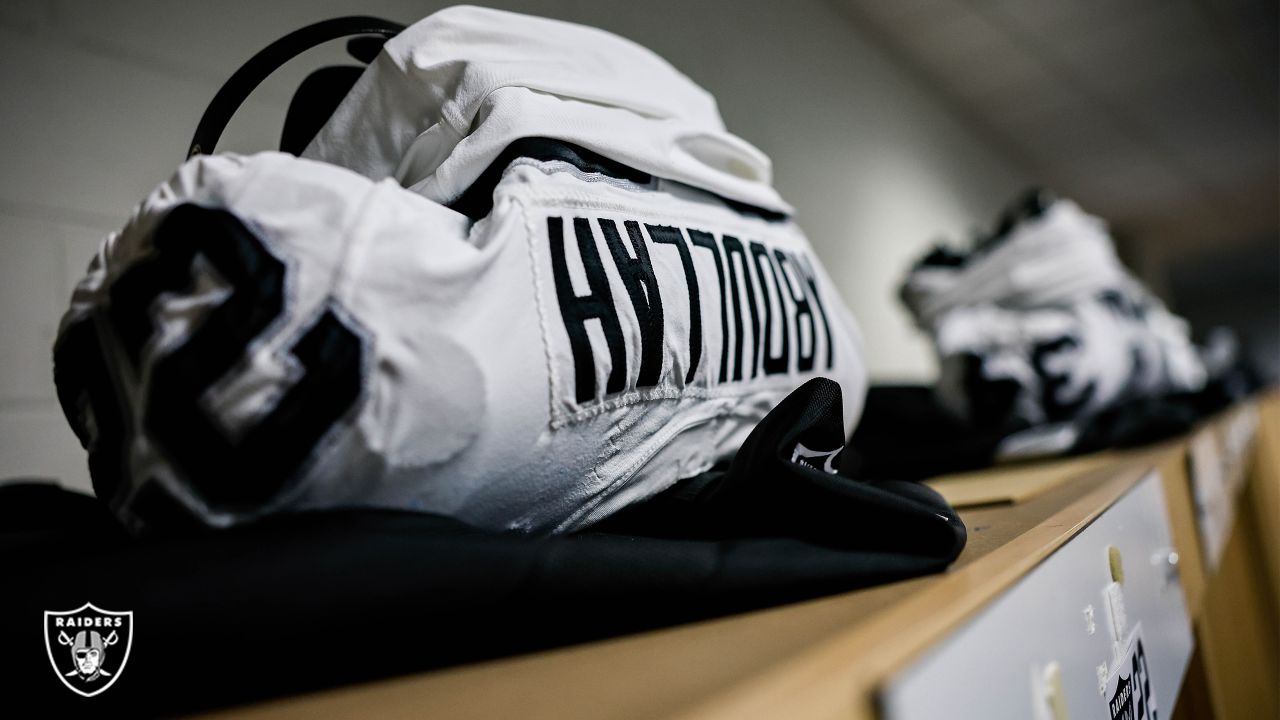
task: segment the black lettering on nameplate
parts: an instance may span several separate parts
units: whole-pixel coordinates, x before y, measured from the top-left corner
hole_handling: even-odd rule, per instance
[[[624,223],[635,257],[628,253],[613,221],[602,219],[598,222],[627,292],[640,327],[641,357],[636,385],[642,388],[656,385],[662,368],[664,324],[661,296],[648,251],[637,222],[628,220]]]
[[[711,388],[834,369],[836,344],[822,293],[826,292],[805,249],[774,246],[768,239],[621,217],[550,216],[546,218],[548,263],[553,287],[543,296],[557,325],[548,341],[552,367],[553,397],[559,412],[570,413],[626,393],[656,392],[656,397],[673,397],[692,387]],[[565,237],[568,224],[573,227],[573,244]]]
[[[762,243],[753,241],[749,245],[761,287],[765,307],[764,326],[758,344],[762,348],[761,352],[764,372],[768,375],[781,374],[787,372],[789,361],[789,327],[783,316],[784,312],[782,295],[776,270],[771,261],[768,250]],[[773,326],[775,321],[774,306],[775,298],[779,311],[776,316],[781,338],[779,352],[775,355],[772,351]],[[771,278],[773,290],[769,290],[770,282],[765,277]]]
[[[817,307],[821,321],[826,348],[826,361],[825,368],[829,370],[834,367],[834,345],[832,337],[830,321],[824,304],[819,293],[817,276],[809,259],[802,256],[796,256],[796,266],[803,278],[810,302]]]
[[[788,295],[794,309],[794,320],[796,331],[796,345],[797,365],[799,372],[808,372],[814,368],[817,345],[817,335],[814,314],[803,285],[803,280],[799,278],[796,264],[789,255],[779,250],[775,250],[774,254],[781,272],[782,284],[786,286]],[[807,331],[808,345],[807,352],[801,347],[803,331]],[[797,285],[792,283],[801,283],[797,292]]]
[[[210,389],[242,372],[250,349],[270,339],[278,320],[287,313],[286,278],[289,270],[240,219],[228,211],[185,204],[172,208],[153,232],[154,251],[128,267],[110,286],[105,324],[88,319],[69,329],[58,351],[60,392],[64,406],[79,407],[72,420],[96,418],[98,427],[76,427],[90,449],[95,482],[114,484],[117,469],[123,472],[122,446],[128,442],[125,430],[145,432],[180,478],[213,508],[259,503],[273,497],[304,466],[323,437],[353,408],[362,390],[363,340],[332,300],[288,345],[276,361],[290,369],[288,384],[251,420],[231,429],[209,414],[202,400]],[[190,327],[164,334],[156,327],[155,306],[192,293],[202,275],[212,274],[229,288],[223,298]],[[141,428],[128,428],[127,403],[119,389],[124,368],[102,362],[113,355],[112,346],[121,349],[130,374],[144,386]]]
[[[701,360],[703,340],[701,325],[701,299],[697,275],[690,251],[679,228],[669,226],[645,225],[655,243],[671,245],[677,250],[685,277],[690,309],[689,354],[690,359],[685,381],[687,385],[692,382]],[[717,256],[717,269],[720,263]]]
[[[611,368],[606,387],[608,395],[625,390],[626,374],[626,350],[618,317],[609,284],[588,219],[574,218],[574,228],[582,267],[586,275],[589,292],[581,297],[574,291],[567,263],[562,218],[548,217],[549,244],[557,298],[572,351],[577,402],[584,403],[596,397],[595,363],[586,324],[591,319],[599,322],[608,346]]]
[[[713,234],[691,228],[688,232],[692,245],[707,250],[713,259],[718,290],[719,304],[721,348],[718,381],[721,385],[727,382],[728,354],[729,346],[727,341],[729,324],[726,299],[725,280],[720,248]],[[741,332],[741,316],[734,315],[739,335]]]
[[[739,320],[736,326],[735,343],[736,349],[733,379],[737,381],[743,379],[743,368],[744,350],[747,340],[743,335],[741,321],[743,307],[742,292],[746,295],[746,306],[749,311],[751,326],[751,358],[746,377],[753,377],[758,363],[759,353],[760,322],[750,263],[746,250],[740,240],[734,236],[726,235],[722,238],[726,261],[726,271],[729,281],[729,291],[733,304],[733,312]]]

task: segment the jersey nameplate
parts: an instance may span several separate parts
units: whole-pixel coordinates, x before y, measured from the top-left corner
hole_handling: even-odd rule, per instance
[[[793,382],[796,376],[832,369],[835,359],[831,322],[812,259],[805,251],[710,228],[680,227],[611,214],[551,215],[544,219],[545,238],[533,238],[540,282],[539,295],[551,366],[553,423],[560,425],[602,409],[649,399],[734,393],[748,383]]]

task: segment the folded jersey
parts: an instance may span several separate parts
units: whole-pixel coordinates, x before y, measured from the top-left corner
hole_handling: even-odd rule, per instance
[[[1010,436],[1003,442],[1000,455],[1021,456],[1061,452],[1072,446],[1079,434],[1073,422],[1135,399],[1202,389],[1206,381],[1205,367],[1190,340],[1187,326],[1129,274],[1118,259],[1104,222],[1083,212],[1075,203],[1036,191],[1007,213],[999,230],[968,253],[937,250],[914,266],[902,287],[902,298],[922,328],[932,336],[941,369],[937,395],[944,406],[965,420],[986,427],[1032,426],[1030,430]]]
[[[64,411],[89,451],[95,490],[133,530],[174,522],[226,526],[283,510],[368,506],[434,512],[487,528],[562,531],[583,527],[729,457],[768,410],[807,379],[826,375],[842,385],[845,432],[856,424],[866,383],[857,328],[803,235],[769,185],[767,157],[724,131],[711,97],[647,50],[596,29],[475,8],[452,8],[428,18],[389,42],[302,158],[275,153],[195,157],[139,205],[123,231],[105,240],[63,319],[55,349],[55,377]]]

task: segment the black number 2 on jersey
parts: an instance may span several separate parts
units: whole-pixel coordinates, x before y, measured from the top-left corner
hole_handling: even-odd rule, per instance
[[[250,506],[271,499],[304,466],[328,431],[353,408],[362,391],[362,339],[332,302],[287,345],[290,383],[245,426],[230,431],[207,411],[201,400],[213,386],[246,369],[246,354],[266,340],[277,320],[287,311],[286,280],[289,269],[231,212],[184,204],[172,209],[154,231],[154,252],[131,265],[110,286],[104,315],[87,318],[66,330],[55,351],[55,374],[62,403],[90,454],[90,468],[99,497],[110,497],[127,462],[127,443],[140,431],[157,447],[179,478],[214,509]],[[166,293],[181,294],[194,286],[198,273],[198,257],[231,289],[184,337],[160,347],[151,306]],[[137,418],[127,411],[122,374],[147,377]],[[114,343],[102,343],[103,336],[114,336]]]

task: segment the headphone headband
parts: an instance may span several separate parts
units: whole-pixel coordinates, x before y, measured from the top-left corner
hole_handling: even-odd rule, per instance
[[[251,92],[277,69],[301,53],[325,42],[343,37],[371,35],[389,39],[405,29],[403,25],[378,18],[363,16],[348,16],[318,22],[285,35],[254,55],[225,82],[208,105],[199,122],[187,152],[187,158],[212,152],[222,133],[238,109]]]

